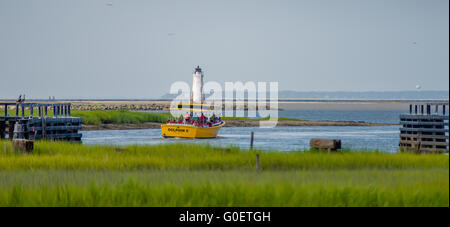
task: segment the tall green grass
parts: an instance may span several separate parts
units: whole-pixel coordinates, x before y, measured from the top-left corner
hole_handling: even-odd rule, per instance
[[[187,169],[192,170],[205,169],[209,170],[216,169],[254,169],[256,165],[255,158],[255,152],[260,153],[260,164],[262,169],[271,170],[304,169],[335,169],[344,168],[348,169],[369,168],[385,168],[389,169],[396,168],[449,168],[449,156],[439,154],[421,155],[403,153],[393,154],[374,152],[349,152],[325,154],[317,152],[282,152],[252,151],[241,150],[236,147],[220,148],[207,145],[183,144],[179,143],[149,146],[89,146],[60,142],[56,143],[41,141],[37,141],[32,155],[13,152],[10,142],[6,142],[6,151],[0,152],[0,170],[64,169],[92,169],[96,170],[103,169],[113,170],[124,169],[130,170],[141,169]],[[5,146],[0,142],[0,149]]]
[[[152,122],[165,123],[172,116],[168,113],[163,113],[141,112],[135,112],[123,110],[114,111],[116,110],[108,111],[99,110],[97,111],[72,111],[71,115],[75,117],[81,117],[84,124],[92,125],[96,125],[108,123],[112,123],[119,124],[124,123],[137,124],[141,123]]]
[[[236,147],[219,148],[206,145],[182,144],[171,144],[151,146],[90,146],[61,142],[37,141],[33,152],[29,154],[14,150],[9,141],[0,140],[0,206],[449,206],[449,156],[437,154],[423,155],[402,153],[392,154],[377,152],[359,152],[355,151],[339,153],[301,152],[270,152],[242,150]],[[255,171],[255,153],[260,153],[260,172]]]
[[[139,124],[148,122],[165,123],[170,119],[175,118],[168,112],[137,112],[125,110],[101,110],[85,111],[73,110],[70,115],[76,117],[81,117],[83,121],[83,124],[91,125],[110,124],[110,123],[117,124],[125,123],[134,124]],[[222,117],[223,120],[268,120],[270,117],[262,118],[234,117]],[[279,121],[287,120],[294,121],[302,121],[294,118],[278,118]],[[23,116],[30,116],[30,109],[26,109]],[[8,112],[11,116],[15,116],[15,110],[10,110]],[[48,111],[47,116],[53,116],[53,111]],[[34,116],[38,116],[38,113],[35,109]],[[19,112],[19,116],[21,116],[21,112]],[[0,112],[4,111],[0,109]]]
[[[85,111],[71,110],[71,116],[76,117],[82,117],[83,124],[94,125],[106,124],[110,123],[119,124],[124,123],[137,124],[149,122],[165,123],[168,119],[173,117],[168,113],[144,112],[136,112],[124,110],[105,110]],[[30,110],[26,109],[24,112],[24,116],[30,116],[31,114]],[[8,114],[15,117],[15,110],[8,110]],[[50,109],[47,113],[47,116],[53,116],[53,113]],[[36,108],[32,116],[39,116]],[[21,116],[21,109],[19,112],[19,116]],[[1,114],[4,110],[0,110]]]
[[[60,171],[0,172],[0,205],[7,206],[448,206],[449,192],[448,170],[438,169],[430,169],[425,171],[419,170],[342,170],[338,171],[322,170],[292,171],[273,171],[257,173],[252,171],[145,171]]]

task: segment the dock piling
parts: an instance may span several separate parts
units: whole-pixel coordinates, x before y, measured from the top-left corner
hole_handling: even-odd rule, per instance
[[[433,103],[418,102],[410,105],[410,114],[400,114],[400,124],[402,125],[400,128],[400,141],[399,146],[401,151],[410,151],[418,153],[425,153],[448,152],[449,148],[449,139],[448,135],[449,129],[449,117],[446,113],[445,109],[450,104],[447,102],[431,102]],[[411,113],[412,105],[414,105],[415,112]],[[435,112],[432,114],[432,106],[435,105]],[[442,106],[442,112],[439,112],[439,106]],[[426,111],[423,110],[426,105]]]
[[[0,121],[0,139],[4,139],[5,137],[5,121]]]
[[[253,148],[254,134],[253,130],[252,132],[251,130],[250,143],[250,150],[254,149]]]
[[[8,139],[11,139],[12,140],[14,133],[14,129],[15,121],[11,120],[9,120],[8,123]]]
[[[5,111],[8,106],[16,106],[16,116],[10,116],[6,113],[0,113],[0,138],[6,138],[6,133],[8,133],[8,139],[19,138],[34,140],[45,139],[58,140],[81,141],[82,134],[78,132],[82,127],[82,120],[78,117],[70,117],[70,103],[20,103],[6,102],[4,103],[0,103],[0,106],[5,106]],[[48,108],[53,108],[53,116],[49,117],[48,114]],[[25,114],[25,109],[27,108],[31,109],[28,115]],[[33,108],[37,108],[37,112],[35,113]],[[18,112],[22,110],[22,114]],[[6,127],[8,127],[8,131],[6,131]]]

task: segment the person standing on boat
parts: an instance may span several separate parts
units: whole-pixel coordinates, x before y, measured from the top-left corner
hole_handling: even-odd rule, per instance
[[[213,123],[215,123],[215,115],[213,112],[210,118],[210,121]]]
[[[185,123],[189,123],[190,118],[190,114],[187,112],[186,111],[185,119]]]
[[[205,123],[205,117],[203,113],[203,111],[200,116],[200,123],[203,124]]]

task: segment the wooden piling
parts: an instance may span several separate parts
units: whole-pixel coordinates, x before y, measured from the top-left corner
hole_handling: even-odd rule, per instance
[[[0,139],[4,139],[5,137],[5,126],[6,128],[5,124],[5,121],[0,121]]]
[[[439,103],[419,103],[413,104],[415,110],[419,109],[421,111],[416,111],[413,113],[400,115],[400,123],[403,127],[400,127],[400,150],[405,151],[409,151],[417,153],[425,153],[448,152],[449,148],[448,135],[448,115],[446,115],[444,111],[449,102],[441,102]],[[433,114],[430,107],[435,104],[435,111]],[[439,106],[442,106],[442,113],[439,113]],[[426,111],[424,111],[424,106],[426,106]]]
[[[14,133],[14,129],[15,121],[11,120],[9,120],[8,123],[8,137],[9,135],[8,139],[12,140],[13,138]]]
[[[70,104],[66,103],[4,103],[0,103],[0,106],[16,105],[16,116],[3,116],[4,114],[0,112],[0,121],[3,126],[0,125],[0,138],[6,138],[6,125],[8,128],[9,139],[20,138],[34,140],[44,139],[57,140],[81,141],[82,134],[78,132],[82,127],[82,120],[78,117],[70,117]],[[48,107],[53,108],[54,113],[54,117],[47,116]],[[30,108],[31,116],[25,116],[25,108]],[[35,107],[37,108],[37,112],[33,112]],[[16,122],[20,124],[15,127]],[[22,110],[22,114],[18,112]]]
[[[255,132],[251,131],[251,135],[250,138],[251,136],[250,141],[250,150],[254,149],[253,148],[254,137],[254,133]]]

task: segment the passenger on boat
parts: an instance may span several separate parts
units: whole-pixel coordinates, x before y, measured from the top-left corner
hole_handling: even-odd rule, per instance
[[[187,112],[186,111],[185,119],[185,123],[189,123],[190,118],[190,114]]]
[[[201,113],[200,120],[201,124],[205,123],[205,117],[203,113]]]

